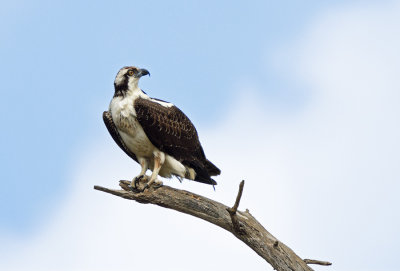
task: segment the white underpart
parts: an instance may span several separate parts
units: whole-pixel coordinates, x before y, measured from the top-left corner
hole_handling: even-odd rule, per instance
[[[116,97],[112,99],[109,108],[114,122],[117,127],[122,139],[127,147],[135,154],[139,161],[143,159],[147,160],[149,169],[153,171],[154,169],[154,156],[162,152],[152,144],[145,133],[142,127],[136,119],[136,113],[133,105],[135,100],[138,98],[148,99],[167,107],[174,106],[172,104],[151,99],[148,95],[144,94],[137,86],[138,79],[128,83],[128,86],[136,86],[134,87],[129,87],[129,90],[124,97]],[[175,175],[182,177],[185,177],[186,167],[170,155],[164,153],[165,159],[158,175],[169,178]],[[120,71],[116,78],[116,82],[123,76]]]

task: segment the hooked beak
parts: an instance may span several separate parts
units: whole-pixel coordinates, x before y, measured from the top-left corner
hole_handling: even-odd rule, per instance
[[[139,78],[143,76],[148,75],[150,76],[150,74],[148,70],[144,69],[139,69],[137,75],[135,76]]]

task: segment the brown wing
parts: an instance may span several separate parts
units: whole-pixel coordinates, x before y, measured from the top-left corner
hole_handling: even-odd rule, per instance
[[[199,140],[197,132],[194,126],[187,116],[179,109],[175,106],[169,107],[165,107],[153,101],[139,98],[134,103],[134,107],[137,115],[137,119],[143,128],[146,134],[150,140],[157,148],[179,160],[191,159],[196,158],[200,160],[204,160],[205,156]]]
[[[188,117],[178,108],[174,106],[166,107],[156,102],[149,100],[139,98],[134,101],[134,106],[137,116],[137,120],[143,128],[147,136],[154,146],[183,163],[183,164],[192,168],[196,171],[196,178],[200,178],[197,181],[213,184],[216,182],[210,178],[210,175],[218,175],[220,171],[210,162],[206,158],[202,147],[200,143],[196,129]]]
[[[137,162],[139,162],[138,161],[134,153],[129,150],[126,146],[121,137],[112,119],[110,112],[106,111],[104,111],[103,114],[103,120],[110,134],[119,147],[130,157]]]

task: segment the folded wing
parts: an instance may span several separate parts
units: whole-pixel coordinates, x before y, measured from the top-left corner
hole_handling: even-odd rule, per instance
[[[103,120],[110,134],[119,147],[130,157],[137,162],[139,162],[138,161],[134,153],[129,150],[126,146],[121,137],[114,123],[111,115],[110,112],[106,111],[104,111],[103,114]]]
[[[210,176],[219,175],[221,171],[207,159],[199,140],[197,132],[194,126],[188,117],[178,108],[174,106],[164,106],[157,102],[141,98],[137,98],[134,103],[137,119],[151,142],[155,146],[160,150],[173,157],[186,166],[194,169],[196,173],[195,181],[211,184],[217,184]]]

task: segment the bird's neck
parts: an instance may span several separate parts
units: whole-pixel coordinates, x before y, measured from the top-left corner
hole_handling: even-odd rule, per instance
[[[140,96],[145,95],[141,89],[136,85],[134,87],[130,86],[128,87],[130,88],[126,89],[116,87],[115,90],[114,97],[125,97]]]
[[[126,96],[139,96],[144,95],[143,91],[137,86],[134,88],[129,88],[126,92]]]

